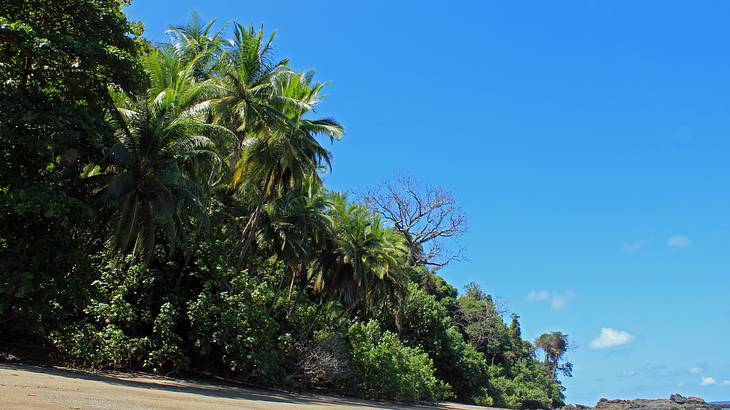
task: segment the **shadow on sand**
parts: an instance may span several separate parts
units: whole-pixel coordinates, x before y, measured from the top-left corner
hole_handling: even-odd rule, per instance
[[[247,387],[219,382],[212,382],[187,379],[175,379],[140,373],[93,373],[85,371],[71,369],[0,363],[0,369],[11,371],[16,370],[91,381],[97,381],[113,385],[154,390],[204,395],[210,397],[232,399],[241,399],[261,402],[297,404],[302,405],[328,405],[359,406],[384,409],[435,409],[444,407],[422,406],[409,406],[392,403],[382,403],[339,396],[310,393],[300,394],[288,392]]]

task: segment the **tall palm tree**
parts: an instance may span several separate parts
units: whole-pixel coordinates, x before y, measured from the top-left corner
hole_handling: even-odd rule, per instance
[[[184,25],[168,27],[166,31],[169,41],[169,46],[180,61],[186,64],[194,61],[192,77],[198,81],[204,81],[213,78],[220,62],[224,41],[220,33],[226,28],[216,31],[212,30],[216,20],[204,25],[197,13],[192,13],[190,21]]]
[[[263,29],[255,30],[252,26],[246,27],[239,23],[234,23],[234,36],[221,57],[221,70],[219,82],[221,95],[215,102],[216,122],[235,132],[238,138],[238,143],[233,149],[228,162],[233,166],[238,162],[245,140],[250,137],[278,129],[286,125],[285,117],[274,107],[275,79],[287,70],[288,60],[284,59],[277,62],[272,62],[272,49],[275,33],[265,39]]]
[[[272,60],[272,49],[275,33],[265,39],[263,28],[257,30],[252,26],[246,27],[239,23],[234,23],[234,37],[229,42],[221,56],[219,77],[217,81],[220,89],[220,95],[214,103],[215,122],[236,133],[236,142],[230,147],[226,160],[229,169],[237,168],[242,159],[241,155],[249,139],[261,134],[273,132],[286,126],[286,118],[274,107],[275,79],[287,70],[287,59],[276,62]],[[248,241],[254,231],[252,221],[257,219],[263,204],[263,195],[259,195],[260,199],[247,222],[241,230],[241,238],[244,243],[239,260],[240,265],[248,245]],[[242,174],[240,170],[230,183],[232,188],[239,188]]]
[[[241,263],[252,239],[252,234],[256,228],[263,205],[275,196],[275,192],[285,192],[295,188],[309,178],[319,179],[317,172],[321,167],[330,165],[331,155],[317,140],[317,136],[322,135],[329,137],[333,141],[340,138],[343,132],[343,127],[333,119],[311,119],[304,117],[313,111],[322,98],[320,93],[325,84],[312,82],[313,73],[302,74],[285,71],[273,79],[274,88],[269,107],[278,113],[279,127],[268,127],[265,132],[253,133],[244,140],[243,152],[234,169],[231,185],[238,186],[244,180],[253,185],[258,192],[258,200],[248,221],[241,232],[243,243],[240,259]]]
[[[135,99],[120,93],[113,93],[119,115],[117,140],[106,159],[105,172],[95,176],[93,180],[100,184],[101,192],[114,210],[115,220],[112,237],[113,249],[122,253],[131,251],[136,255],[143,255],[146,262],[152,258],[157,234],[163,234],[172,249],[182,231],[182,227],[188,217],[195,217],[200,221],[206,218],[200,199],[200,187],[186,175],[185,169],[192,161],[199,165],[201,156],[213,161],[218,157],[212,137],[223,138],[230,132],[222,127],[201,121],[201,113],[209,104],[205,99],[207,85],[191,81],[193,62],[183,65],[172,53],[165,51],[153,51],[142,61],[151,79],[151,85],[147,95]]]
[[[332,141],[339,140],[343,133],[343,127],[335,120],[330,118],[312,119],[305,117],[316,110],[317,105],[322,101],[321,91],[326,84],[312,82],[314,72],[298,73],[288,71],[283,73],[275,79],[274,109],[281,114],[286,125],[275,131],[254,136],[247,144],[246,158],[238,163],[233,181],[234,185],[241,182],[241,176],[252,176],[255,168],[268,170],[269,178],[263,180],[264,186],[270,189],[282,188],[292,189],[310,177],[319,178],[316,172],[322,166],[331,167],[331,153],[317,141],[317,136],[325,136]]]
[[[375,306],[392,291],[396,293],[404,291],[407,280],[402,269],[407,253],[407,247],[402,237],[396,231],[386,228],[379,214],[373,215],[367,207],[357,204],[349,204],[345,195],[333,194],[329,214],[333,222],[332,237],[315,260],[311,270],[315,290],[319,291],[329,300],[339,301],[350,311],[362,303],[367,308]]]

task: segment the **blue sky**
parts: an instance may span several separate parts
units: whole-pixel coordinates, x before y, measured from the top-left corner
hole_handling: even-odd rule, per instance
[[[668,397],[673,391],[718,400],[730,400],[730,65],[729,2],[698,1],[425,2],[216,1],[137,1],[127,9],[131,18],[146,23],[148,38],[161,39],[166,24],[186,22],[189,11],[196,11],[205,19],[236,20],[278,31],[277,55],[289,57],[295,69],[317,69],[319,79],[332,81],[320,114],[337,118],[347,127],[344,140],[332,147],[335,171],[327,177],[329,186],[341,190],[362,190],[399,173],[411,174],[425,182],[442,185],[453,192],[469,215],[470,231],[462,240],[470,260],[447,267],[441,274],[458,287],[474,280],[521,316],[525,336],[531,338],[544,331],[561,330],[569,334],[575,347],[567,357],[575,366],[574,377],[565,381],[569,402],[593,403],[599,398]]]

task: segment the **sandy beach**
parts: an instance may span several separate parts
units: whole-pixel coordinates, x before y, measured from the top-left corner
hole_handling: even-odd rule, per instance
[[[196,409],[204,410],[221,409],[253,409],[262,410],[285,409],[362,409],[366,408],[395,409],[419,408],[424,409],[489,409],[482,407],[443,402],[437,406],[405,406],[311,393],[300,394],[168,378],[142,374],[116,373],[96,373],[60,368],[50,368],[22,365],[0,364],[0,408],[7,409]]]

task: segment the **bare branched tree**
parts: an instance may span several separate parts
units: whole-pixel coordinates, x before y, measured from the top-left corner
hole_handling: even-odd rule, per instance
[[[300,380],[300,384],[310,386],[331,386],[347,378],[352,374],[349,359],[350,352],[345,341],[338,337],[331,337],[323,340],[311,340],[295,343],[295,348],[299,356],[299,360],[297,364],[298,371],[294,376]]]
[[[425,185],[411,177],[398,176],[394,182],[387,182],[368,192],[364,197],[365,201],[391,223],[406,239],[410,248],[409,263],[412,267],[419,265],[437,267],[442,267],[453,261],[461,260],[461,250],[456,239],[466,232],[467,226],[466,216],[451,193],[438,186]]]

